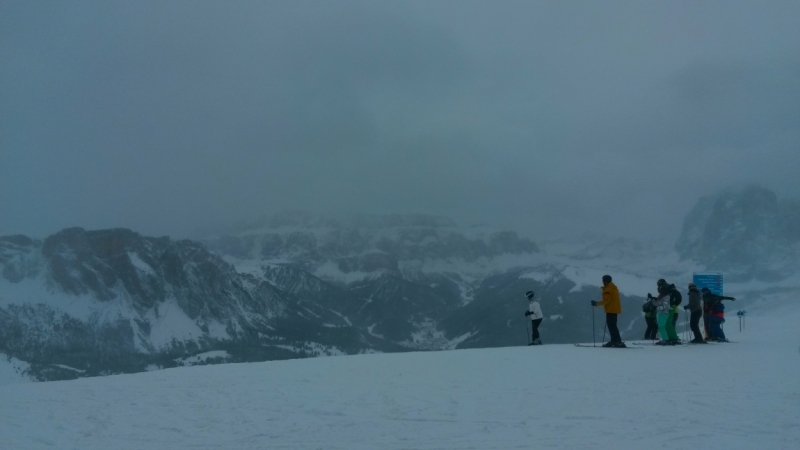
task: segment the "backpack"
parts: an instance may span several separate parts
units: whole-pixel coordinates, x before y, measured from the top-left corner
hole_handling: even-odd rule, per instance
[[[642,312],[647,313],[649,313],[653,311],[655,307],[654,306],[651,301],[648,301],[644,303],[642,307]]]
[[[671,285],[670,296],[670,306],[674,307],[680,305],[682,301],[682,297],[680,293],[675,287],[674,285]]]

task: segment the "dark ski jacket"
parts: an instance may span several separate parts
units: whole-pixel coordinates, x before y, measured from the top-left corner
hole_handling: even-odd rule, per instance
[[[645,313],[645,317],[650,317],[651,313],[655,313],[656,311],[656,306],[654,303],[655,297],[653,297],[649,294],[648,293],[648,298],[646,302],[644,303],[642,307],[642,311]]]
[[[670,284],[668,288],[667,287],[667,292],[669,296],[669,306],[676,307],[681,304],[682,300],[682,296],[674,284]],[[677,308],[675,308],[675,312],[677,312]]]
[[[711,293],[703,293],[703,301],[705,305],[704,311],[714,317],[724,317],[724,306],[722,303],[723,300],[728,300],[735,301],[734,297],[721,296]]]
[[[699,290],[695,288],[689,290],[688,295],[688,303],[685,308],[690,311],[699,311],[702,309],[701,300],[701,294]]]

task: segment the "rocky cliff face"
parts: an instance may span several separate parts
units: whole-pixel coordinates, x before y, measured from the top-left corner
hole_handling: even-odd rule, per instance
[[[169,367],[180,363],[180,358],[213,350],[223,350],[228,360],[253,360],[314,355],[302,334],[294,329],[313,330],[317,320],[304,311],[316,310],[318,315],[337,317],[312,299],[301,302],[262,277],[238,273],[235,268],[197,242],[145,237],[126,229],[91,231],[75,228],[62,231],[40,242],[21,236],[0,237],[0,351],[30,363],[35,376],[46,379],[143,370],[147,367]],[[319,352],[342,342],[337,333],[318,333]],[[351,346],[342,351],[357,351],[365,346]]]
[[[275,294],[267,290],[261,290],[239,277],[234,268],[200,244],[192,241],[172,241],[168,238],[147,238],[125,229],[89,231],[73,227],[46,238],[41,249],[49,284],[54,288],[75,296],[90,295],[101,302],[108,302],[122,297],[140,314],[173,299],[190,319],[205,322],[224,319],[226,332],[237,334],[250,319],[243,311],[254,311],[260,316],[270,317],[280,313],[280,305]]]
[[[675,248],[683,258],[696,260],[712,270],[722,270],[728,272],[731,280],[757,279],[767,281],[775,281],[796,272],[800,258],[800,204],[795,200],[779,201],[774,192],[755,186],[729,189],[715,196],[701,198],[686,218],[681,235]]]

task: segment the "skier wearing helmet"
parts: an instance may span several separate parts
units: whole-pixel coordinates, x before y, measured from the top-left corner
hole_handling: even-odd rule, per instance
[[[622,342],[617,325],[617,317],[621,312],[621,307],[619,291],[613,282],[611,275],[604,275],[602,278],[603,285],[602,292],[602,302],[592,301],[592,306],[603,306],[606,314],[606,324],[610,334],[611,340],[602,347],[612,347],[623,348],[627,346]]]
[[[532,342],[528,345],[542,345],[539,335],[538,328],[543,319],[543,316],[540,305],[535,296],[533,291],[526,292],[526,296],[529,301],[528,311],[525,312],[525,316],[530,316],[532,328]]]

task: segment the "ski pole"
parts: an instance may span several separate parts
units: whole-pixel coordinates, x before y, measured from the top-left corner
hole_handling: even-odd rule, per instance
[[[594,306],[592,306],[592,316],[593,334],[592,332],[593,338],[593,347],[597,346],[596,345],[595,338],[596,340],[595,323],[595,313]]]
[[[605,342],[605,336],[607,327],[607,323],[606,323],[604,328],[603,337],[602,341]]]
[[[684,340],[688,341],[689,339],[689,332],[688,317],[686,313],[684,313],[684,337],[685,335]]]
[[[525,321],[526,319],[526,338],[529,345],[531,342],[531,338],[532,334],[529,329],[530,326],[527,324],[531,321],[529,321],[526,316]]]

